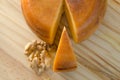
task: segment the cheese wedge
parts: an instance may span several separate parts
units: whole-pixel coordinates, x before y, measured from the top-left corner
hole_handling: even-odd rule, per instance
[[[63,0],[22,0],[21,2],[23,13],[27,22],[32,30],[43,40],[50,44],[52,44],[54,40],[54,38],[56,34],[57,29],[61,16],[63,12]]]
[[[65,28],[65,26],[62,32],[62,33],[58,47],[54,61],[53,67],[53,71],[56,71],[54,72],[59,71],[69,71],[75,69],[77,66],[75,55],[73,51],[71,43],[69,37]]]

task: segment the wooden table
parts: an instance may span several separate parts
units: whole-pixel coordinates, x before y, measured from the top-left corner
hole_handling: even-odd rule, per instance
[[[29,64],[24,53],[24,46],[30,41],[36,39],[38,39],[32,32],[28,27],[28,26],[25,21],[22,13],[21,8],[20,0],[0,0],[0,80],[44,80],[48,78],[52,80],[120,80],[120,0],[108,0],[107,11],[104,19],[100,25],[99,29],[87,40],[79,44],[73,44],[74,50],[76,53],[77,58],[78,62],[78,67],[76,71],[71,72],[59,73],[55,73],[50,70],[46,71],[45,73],[40,76],[37,76],[34,72],[29,66]]]

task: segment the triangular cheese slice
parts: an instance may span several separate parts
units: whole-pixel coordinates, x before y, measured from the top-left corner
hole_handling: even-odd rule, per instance
[[[60,40],[56,54],[54,61],[53,67],[53,71],[56,71],[54,72],[59,71],[69,71],[75,69],[77,66],[75,55],[73,51],[71,43],[68,35],[65,27],[64,27]]]

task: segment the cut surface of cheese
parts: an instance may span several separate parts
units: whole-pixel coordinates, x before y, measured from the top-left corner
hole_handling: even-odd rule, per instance
[[[107,0],[65,0],[65,11],[68,21],[72,36],[75,42],[80,42],[84,40],[90,36],[96,29],[100,21],[103,17],[105,12],[106,6],[106,4]]]
[[[74,52],[73,51],[71,43],[69,37],[65,28],[65,26],[62,32],[62,33],[58,47],[54,61],[53,67],[53,71],[56,71],[54,72],[59,71],[67,71],[74,70],[77,66],[77,64]]]
[[[43,40],[50,44],[52,44],[54,40],[54,36],[55,37],[58,25],[63,11],[63,0],[22,0],[21,2],[23,3],[21,4],[22,6],[23,13],[31,29]]]

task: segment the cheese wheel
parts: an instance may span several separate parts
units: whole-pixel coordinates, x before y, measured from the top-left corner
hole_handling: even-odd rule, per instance
[[[106,4],[107,0],[22,0],[22,7],[23,13],[27,22],[32,30],[38,35],[41,39],[50,44],[52,44],[54,41],[58,26],[62,13],[65,11],[69,25],[70,30],[74,41],[76,42],[80,42],[84,40],[90,36],[97,28],[99,23],[103,17],[105,13],[106,8]]]

